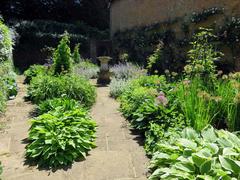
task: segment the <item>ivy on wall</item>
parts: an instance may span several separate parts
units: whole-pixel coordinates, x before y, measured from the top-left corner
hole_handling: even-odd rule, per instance
[[[199,13],[193,12],[191,18],[191,22],[194,23],[198,23],[206,20],[211,16],[219,14],[223,14],[224,12],[224,8],[214,7],[213,8],[205,9],[201,12]]]
[[[213,8],[206,9],[199,13],[194,13],[188,17],[177,18],[173,20],[155,24],[145,27],[138,27],[120,32],[115,33],[113,40],[114,47],[115,51],[115,57],[117,57],[122,53],[128,53],[131,61],[141,64],[146,65],[146,59],[152,54],[159,42],[163,42],[163,50],[164,68],[173,71],[180,71],[184,65],[186,61],[186,56],[188,48],[189,43],[195,30],[191,28],[196,26],[199,22],[207,21],[209,17],[216,15],[224,15],[224,9],[215,7]],[[214,23],[209,23],[209,27],[214,29],[214,33],[218,36],[216,44],[217,44],[218,48],[225,47],[231,50],[231,56],[226,56],[225,59],[227,59],[228,64],[223,64],[226,62],[219,62],[218,65],[220,68],[224,67],[228,71],[233,70],[233,65],[235,64],[234,59],[230,59],[230,57],[236,57],[240,55],[236,50],[239,45],[240,39],[240,18],[232,17],[233,18],[226,17],[225,22],[222,26],[218,26]],[[179,37],[173,29],[173,25],[177,25],[180,26],[180,30],[182,35]],[[228,62],[231,60],[232,64]]]

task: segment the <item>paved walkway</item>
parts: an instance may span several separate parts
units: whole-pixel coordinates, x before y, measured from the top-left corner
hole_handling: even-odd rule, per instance
[[[97,122],[98,126],[97,135],[97,148],[91,151],[86,160],[81,162],[75,162],[71,168],[67,170],[59,170],[54,172],[43,170],[39,170],[35,167],[30,167],[24,164],[24,153],[26,144],[23,142],[27,137],[27,133],[29,126],[28,122],[29,114],[34,108],[32,104],[24,101],[24,97],[26,94],[26,88],[23,84],[24,77],[20,76],[18,78],[18,85],[20,90],[16,99],[9,101],[7,111],[4,117],[2,117],[0,121],[5,121],[7,124],[6,130],[0,133],[0,160],[4,166],[3,177],[4,180],[40,180],[44,179],[59,180],[146,180],[146,169],[148,161],[145,155],[143,148],[138,143],[139,139],[137,135],[132,135],[125,121],[117,110],[119,105],[116,101],[108,97],[109,91],[109,87],[98,87],[97,92],[98,94],[97,101],[93,108],[91,113],[93,117]]]

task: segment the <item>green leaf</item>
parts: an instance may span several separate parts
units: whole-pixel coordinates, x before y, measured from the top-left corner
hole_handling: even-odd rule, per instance
[[[224,148],[223,151],[222,155],[225,156],[239,156],[239,152],[238,154],[234,149],[230,148]]]
[[[201,134],[204,140],[207,140],[209,142],[216,142],[217,138],[214,128],[211,126],[208,127],[202,130]]]
[[[232,147],[234,147],[233,143],[225,138],[220,138],[218,139],[217,140],[217,141],[221,146],[225,148],[226,147],[234,148]]]
[[[219,146],[218,148],[217,144],[213,143],[209,143],[205,145],[207,146],[206,147],[210,150],[213,155],[217,154],[219,151]]]
[[[183,137],[191,140],[195,140],[198,139],[199,135],[198,134],[194,129],[190,128],[185,128],[182,134],[183,134]]]
[[[204,180],[215,180],[215,178],[211,176],[207,175],[198,175],[197,178]]]
[[[240,161],[235,161],[229,158],[225,157],[219,155],[219,160],[223,168],[232,172],[235,174],[239,175],[240,173]]]
[[[208,174],[211,170],[212,164],[211,160],[209,160],[205,161],[200,167],[200,170],[201,174]]]
[[[178,144],[179,144],[184,147],[187,148],[192,149],[196,149],[197,148],[197,144],[194,142],[187,139],[180,138],[182,139],[178,139]]]
[[[194,163],[194,165],[195,163],[197,167],[198,165],[199,169],[202,165],[203,164],[210,159],[208,159],[208,158],[201,153],[195,153],[192,155],[192,159]]]
[[[45,144],[52,144],[52,139],[47,139],[49,140],[45,140]]]
[[[180,162],[173,165],[175,166],[172,166],[176,169],[186,172],[191,173],[195,172],[195,168],[193,164],[189,162],[186,162],[182,163],[184,162]]]

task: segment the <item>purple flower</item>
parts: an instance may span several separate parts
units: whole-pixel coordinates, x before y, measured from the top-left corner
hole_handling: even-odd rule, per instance
[[[189,80],[184,80],[183,83],[184,85],[188,85],[192,82]]]
[[[168,100],[163,92],[160,92],[158,97],[157,98],[158,102],[164,106],[166,106],[168,104]]]

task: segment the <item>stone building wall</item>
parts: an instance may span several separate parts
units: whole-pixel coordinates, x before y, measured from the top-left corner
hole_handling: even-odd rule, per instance
[[[224,16],[240,16],[240,0],[114,0],[111,4],[110,17],[111,15],[111,35],[118,31],[122,31],[128,29],[130,29],[134,27],[145,26],[161,22],[173,20],[177,18],[183,18],[189,16],[194,12],[198,13],[204,10],[204,9],[208,9],[214,7],[219,7],[224,8]]]

